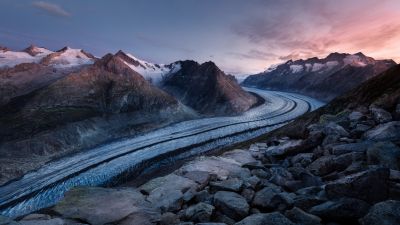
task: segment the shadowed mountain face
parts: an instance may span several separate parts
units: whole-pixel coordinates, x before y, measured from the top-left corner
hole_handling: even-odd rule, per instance
[[[269,68],[268,70],[262,73],[250,76],[243,81],[244,86],[252,86],[269,89],[297,92],[311,96],[322,100],[327,101],[350,90],[365,81],[397,64],[392,60],[376,60],[359,53],[353,55],[337,53],[333,53],[324,59],[312,58],[305,60],[300,60],[294,61],[290,60],[283,64]]]
[[[368,108],[381,108],[390,112],[395,112],[392,117],[398,121],[400,118],[400,65],[396,65],[384,72],[372,78],[345,94],[334,99],[327,105],[315,111],[302,116],[297,119],[293,122],[275,131],[271,135],[277,134],[295,137],[304,137],[307,126],[318,121],[321,115],[328,114],[335,115],[346,114],[343,112],[356,110],[361,111],[368,111]]]
[[[222,71],[212,62],[207,62],[200,65],[196,62],[192,61],[181,61],[179,62],[181,69],[176,72],[173,72],[167,75],[163,81],[163,88],[179,99],[185,104],[204,114],[215,114],[219,115],[228,114],[237,114],[245,111],[254,105],[257,101],[256,97],[242,89],[233,76],[227,75]]]
[[[72,73],[50,84],[35,91],[11,100],[8,104],[2,106],[2,117],[1,121],[2,127],[8,128],[1,131],[1,140],[16,138],[29,134],[30,135],[46,129],[53,128],[68,123],[83,120],[91,117],[121,113],[142,111],[145,112],[157,111],[170,106],[177,107],[178,103],[173,97],[148,83],[141,75],[133,71],[127,66],[117,57],[110,54],[105,56],[94,64]],[[36,69],[44,69],[39,65],[35,65],[29,64],[25,66],[36,67]]]

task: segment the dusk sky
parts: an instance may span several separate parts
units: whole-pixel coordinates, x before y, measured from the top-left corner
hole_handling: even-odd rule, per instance
[[[236,75],[257,73],[264,70],[270,65],[290,59],[306,58],[316,56],[323,57],[332,52],[344,52],[353,53],[360,52],[378,59],[390,58],[400,63],[400,0],[336,0],[332,1],[314,0],[134,0],[56,0],[52,1],[12,0],[0,0],[0,44],[13,49],[23,49],[32,43],[55,51],[67,45],[76,48],[81,48],[99,57],[109,52],[113,53],[121,49],[145,60],[160,63],[168,63],[184,59],[192,59],[202,62],[212,60],[225,71]]]

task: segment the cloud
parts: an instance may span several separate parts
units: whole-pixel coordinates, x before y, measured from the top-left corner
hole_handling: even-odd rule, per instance
[[[389,50],[382,49],[400,49],[398,40],[400,39],[400,18],[398,2],[389,0],[376,1],[372,0],[365,0],[362,5],[356,2],[342,0],[334,1],[324,1],[308,0],[290,1],[282,0],[268,3],[262,14],[256,14],[237,23],[232,26],[232,32],[248,41],[250,48],[261,45],[263,49],[268,49],[270,53],[277,55],[276,60],[284,60],[324,56],[332,52],[346,52],[351,53],[361,51],[371,55],[396,58],[398,53],[388,55]]]
[[[35,1],[37,2],[33,2],[32,4],[34,7],[44,11],[49,14],[54,16],[69,17],[70,15],[70,13],[65,10],[60,6],[56,4],[46,2],[42,1]]]
[[[240,59],[247,59],[264,60],[269,60],[277,57],[277,55],[272,53],[265,52],[258,50],[254,49],[252,49],[247,52],[247,53],[232,52],[228,52],[227,54],[233,56],[234,56]]]

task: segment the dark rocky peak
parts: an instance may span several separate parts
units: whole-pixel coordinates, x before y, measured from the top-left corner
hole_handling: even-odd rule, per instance
[[[105,70],[112,73],[121,74],[127,74],[137,76],[144,80],[144,78],[134,71],[127,65],[125,63],[123,59],[119,56],[108,53],[100,59],[95,62],[94,66]]]
[[[0,44],[0,51],[10,51],[10,49],[4,46],[1,46]]]
[[[35,56],[41,53],[43,53],[43,49],[45,48],[41,48],[36,46],[32,44],[27,48],[22,51],[25,52],[31,55],[31,56]],[[47,50],[46,48],[45,50]]]
[[[121,50],[120,50],[114,55],[118,57],[127,63],[128,63],[137,67],[143,67],[141,68],[146,69],[146,65],[144,65],[137,60],[138,59],[133,58]]]

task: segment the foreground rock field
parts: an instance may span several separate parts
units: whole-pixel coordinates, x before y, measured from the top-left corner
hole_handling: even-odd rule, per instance
[[[7,218],[0,218],[0,224],[97,224],[145,225],[150,224],[203,224],[268,225],[279,224],[290,225],[294,224],[315,225],[322,224],[337,225],[344,224],[381,225],[399,224],[400,217],[400,111],[400,103],[391,113],[372,105],[368,108],[361,107],[353,111],[345,111],[335,115],[321,115],[319,122],[307,127],[308,133],[306,139],[290,139],[286,137],[271,137],[262,142],[254,143],[246,149],[237,149],[226,152],[219,156],[204,156],[187,163],[169,175],[153,179],[138,187],[111,188],[89,187],[80,187],[70,190],[62,201],[50,209],[40,213],[28,215],[15,221]]]

